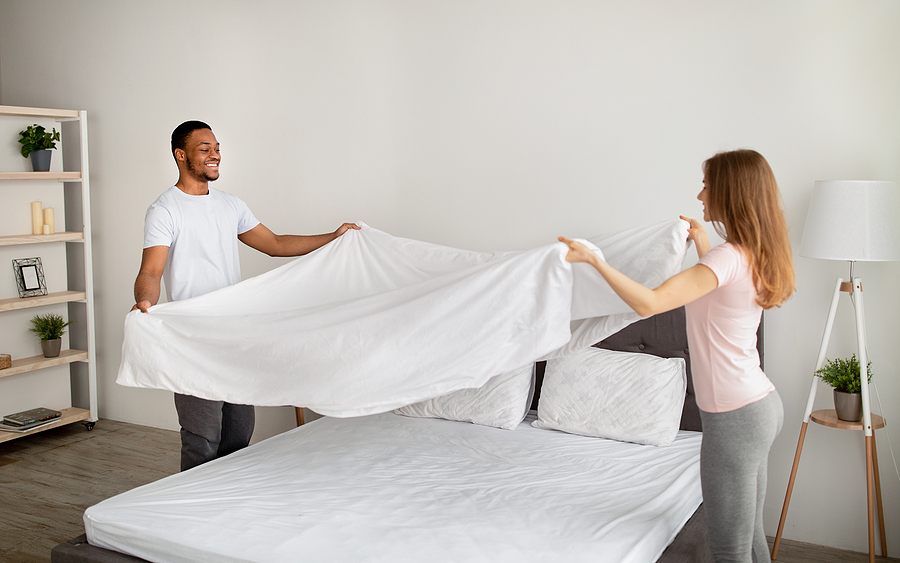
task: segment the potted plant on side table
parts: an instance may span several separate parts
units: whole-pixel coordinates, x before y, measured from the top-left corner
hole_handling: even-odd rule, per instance
[[[72,323],[64,320],[62,316],[51,313],[44,315],[37,315],[31,319],[33,327],[29,330],[37,335],[40,339],[44,357],[51,358],[59,356],[61,347],[61,338],[64,333],[64,328]]]
[[[850,422],[858,422],[862,417],[862,406],[860,372],[860,364],[854,353],[850,359],[839,358],[834,360],[826,360],[825,365],[814,374],[819,377],[826,383],[833,387],[833,394],[836,414],[839,419]],[[867,381],[871,382],[872,374],[870,361],[867,365]]]
[[[22,145],[21,153],[23,157],[31,157],[32,163],[33,171],[49,171],[51,158],[51,150],[56,148],[56,142],[60,140],[60,133],[53,127],[52,132],[47,132],[43,126],[37,124],[25,127],[27,128],[19,133],[21,137],[19,141]]]

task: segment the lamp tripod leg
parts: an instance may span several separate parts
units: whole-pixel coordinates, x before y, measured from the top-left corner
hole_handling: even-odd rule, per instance
[[[868,523],[868,537],[869,559],[869,563],[875,563],[874,542],[874,523],[873,490],[873,466],[872,443],[872,436],[866,436],[865,440],[866,444],[867,501]]]
[[[771,556],[773,560],[777,558],[790,501],[805,438],[816,395],[817,383],[816,377],[813,375],[808,396],[799,438],[781,515]],[[815,368],[816,372],[824,365],[827,348],[832,331],[842,287],[843,280],[838,278],[835,285]]]
[[[806,433],[808,426],[808,422],[804,421],[801,426],[801,430],[791,472],[778,527],[772,551],[771,559],[776,560],[779,549],[793,488],[798,468]]]
[[[877,453],[876,442],[873,432],[872,440],[872,457],[875,492],[875,497],[881,545],[881,557],[888,557],[886,539],[883,509]]]

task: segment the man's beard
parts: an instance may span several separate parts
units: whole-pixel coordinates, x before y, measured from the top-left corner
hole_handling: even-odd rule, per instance
[[[210,175],[210,171],[206,170],[202,165],[198,167],[194,161],[187,157],[186,160],[188,171],[196,178],[203,181],[214,181],[218,179],[218,175],[212,176]]]

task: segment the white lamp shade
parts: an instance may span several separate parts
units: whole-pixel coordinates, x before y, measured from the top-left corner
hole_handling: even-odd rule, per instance
[[[814,187],[800,249],[800,256],[822,259],[854,261],[900,261],[900,191],[894,182],[876,181],[817,181]]]

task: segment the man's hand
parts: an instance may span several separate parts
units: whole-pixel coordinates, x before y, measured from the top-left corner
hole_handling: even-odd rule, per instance
[[[335,238],[339,237],[350,229],[360,230],[360,226],[355,223],[343,223],[334,233]]]
[[[148,309],[153,305],[149,301],[145,300],[137,303],[132,307],[131,311],[139,310],[143,313],[148,313]]]

